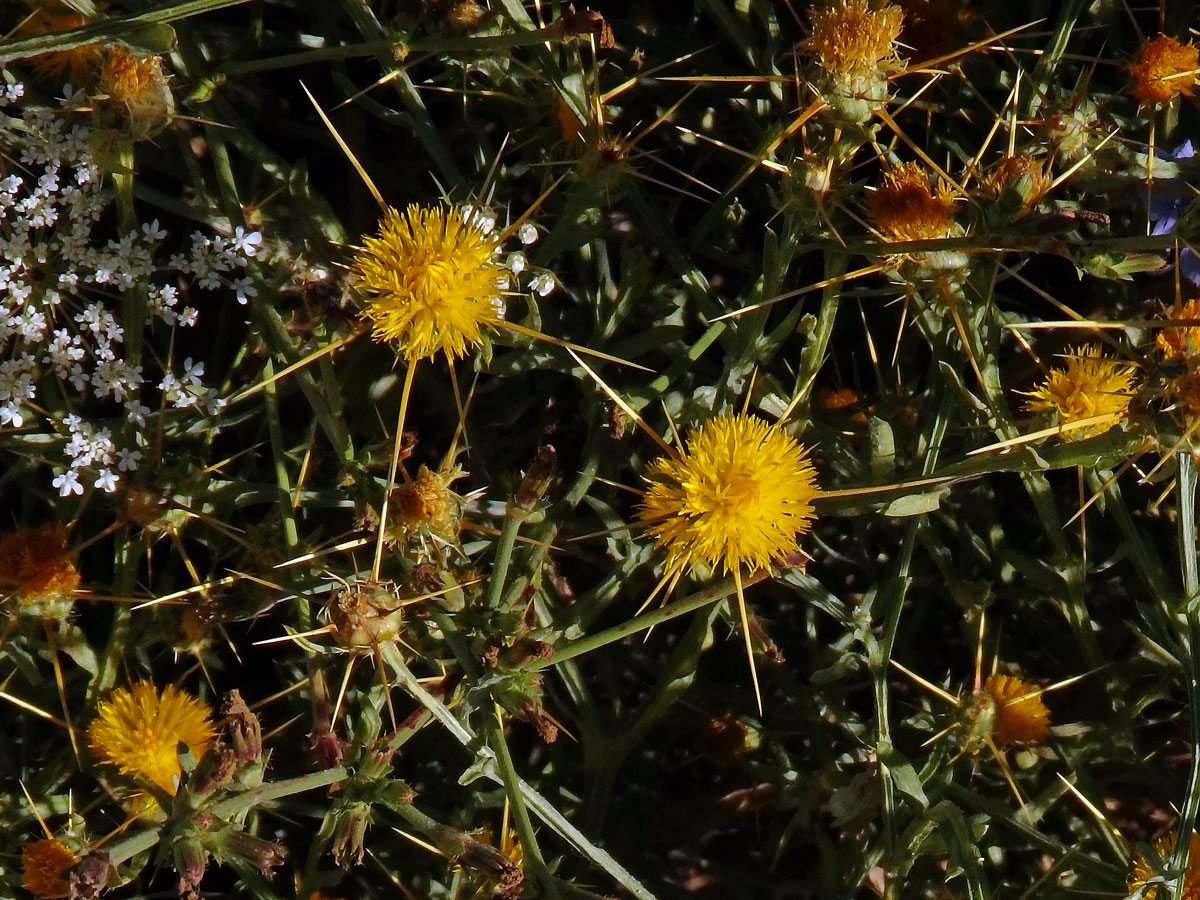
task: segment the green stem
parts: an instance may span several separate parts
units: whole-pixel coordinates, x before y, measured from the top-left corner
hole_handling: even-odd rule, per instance
[[[500,712],[497,707],[495,719],[489,716],[487,729],[489,742],[496,755],[496,760],[513,815],[513,825],[522,846],[527,871],[551,898],[557,898],[558,894],[539,847],[520,786],[522,782],[516,772],[505,738]]]
[[[654,611],[636,617],[626,622],[555,648],[551,657],[534,661],[526,668],[530,671],[536,671],[583,654],[709,605],[724,599],[732,593],[734,586],[733,577],[726,577],[687,598]]]
[[[491,610],[499,607],[516,539],[520,528],[529,514],[510,501],[506,517],[497,546],[491,575],[489,581],[485,604]]]
[[[1196,507],[1197,469],[1189,445],[1176,453],[1178,473],[1178,515],[1177,520],[1184,593],[1184,613],[1188,629],[1187,660],[1180,660],[1187,675],[1192,746],[1192,762],[1178,828],[1175,847],[1170,860],[1170,871],[1179,873],[1169,882],[1172,897],[1185,897],[1184,887],[1189,871],[1189,853],[1191,838],[1200,806],[1200,755],[1194,751],[1200,744],[1200,604],[1200,572],[1197,565]]]
[[[303,792],[323,787],[345,779],[350,775],[349,771],[342,766],[329,769],[281,781],[264,784],[256,788],[242,792],[233,797],[215,804],[210,808],[213,814],[221,818],[228,819],[262,803]]]

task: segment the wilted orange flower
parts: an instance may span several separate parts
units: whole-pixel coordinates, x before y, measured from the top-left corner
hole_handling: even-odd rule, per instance
[[[177,747],[182,742],[199,759],[216,733],[211,721],[212,711],[208,705],[169,684],[160,695],[151,682],[136,682],[129,689],[117,688],[99,707],[97,716],[88,729],[89,745],[103,763],[117,766],[122,774],[135,776],[154,783],[171,795],[176,794],[181,773]]]
[[[1200,323],[1174,327],[1165,327],[1158,332],[1155,342],[1156,346],[1166,359],[1200,355]],[[1194,299],[1175,305],[1167,321],[1194,320],[1200,322],[1200,299]]]
[[[992,735],[998,743],[1019,746],[1039,743],[1045,740],[1049,730],[1049,711],[1042,701],[1040,689],[1014,676],[992,674],[983,684],[982,691],[992,697],[996,706]]]
[[[859,398],[856,392],[849,387],[833,388],[826,385],[817,390],[815,401],[819,408],[825,410],[836,410],[845,408],[858,402]]]
[[[105,48],[97,77],[96,90],[121,112],[124,125],[135,139],[142,140],[153,136],[168,124],[174,115],[174,101],[160,58],[154,55],[138,55],[122,45],[114,44]]]
[[[1193,832],[1189,844],[1188,867],[1183,879],[1180,900],[1200,900],[1200,836]],[[1149,879],[1160,874],[1152,869],[1142,853],[1135,851],[1130,872],[1127,879],[1127,887],[1130,894],[1146,885]],[[1173,853],[1177,834],[1173,831],[1155,840],[1154,847],[1157,853],[1164,858]],[[1143,895],[1143,900],[1155,900],[1158,890],[1157,886],[1149,886]]]
[[[1133,81],[1131,92],[1139,101],[1141,105],[1162,104],[1168,103],[1178,94],[1192,95],[1200,62],[1200,50],[1190,42],[1182,44],[1176,39],[1160,33],[1157,37],[1143,44],[1133,59],[1125,65]]]
[[[402,534],[417,531],[424,527],[433,533],[449,539],[457,533],[457,519],[459,511],[459,498],[450,489],[450,484],[462,474],[460,467],[454,467],[447,471],[432,472],[426,465],[421,465],[415,478],[395,488],[392,499],[395,518],[393,524]]]
[[[883,182],[872,194],[868,202],[868,211],[875,227],[887,241],[931,240],[946,237],[951,230],[953,198],[950,188],[940,180],[936,190],[931,189],[929,175],[918,163],[911,162],[902,164],[884,175]]]
[[[52,838],[47,838],[25,845],[22,849],[22,883],[24,888],[36,897],[48,899],[69,897],[71,893],[70,885],[63,876],[64,872],[74,866],[78,861],[77,857],[60,842]]]
[[[47,523],[35,528],[26,528],[0,537],[0,588],[12,591],[26,614],[53,616],[65,613],[59,607],[67,606],[81,578],[67,552],[67,530],[62,524]]]
[[[86,87],[94,76],[100,57],[99,47],[95,42],[70,49],[43,53],[30,58],[29,64],[38,77],[53,82],[56,88],[68,82],[77,88]],[[64,4],[53,2],[35,3],[33,12],[21,22],[12,35],[16,38],[26,38],[56,34],[79,28],[90,23],[84,16]]]

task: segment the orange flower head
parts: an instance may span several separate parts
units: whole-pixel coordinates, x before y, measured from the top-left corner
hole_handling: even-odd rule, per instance
[[[1200,324],[1190,324],[1163,328],[1157,335],[1155,341],[1156,346],[1166,359],[1200,356]],[[1179,321],[1194,320],[1200,322],[1200,298],[1177,304],[1168,317],[1168,321]]]
[[[457,534],[457,524],[459,509],[459,498],[450,489],[449,484],[462,475],[461,468],[454,467],[448,471],[431,471],[426,465],[421,465],[415,478],[396,487],[393,496],[395,507],[394,529],[405,535],[427,528],[430,532],[452,540]]]
[[[868,203],[868,212],[876,228],[887,241],[931,240],[945,237],[951,232],[953,199],[950,188],[940,181],[936,190],[931,188],[929,176],[919,164],[911,162],[901,165],[884,175],[883,183],[872,194]]]
[[[182,770],[178,758],[178,743],[184,743],[198,760],[216,733],[211,721],[212,711],[207,704],[169,684],[160,694],[151,682],[136,682],[129,689],[117,688],[99,707],[98,713],[88,729],[89,745],[102,763],[117,766],[122,774],[150,781],[174,796]]]
[[[50,51],[30,58],[29,63],[36,77],[59,87],[68,82],[75,87],[86,87],[95,76],[100,57],[98,44],[92,43],[66,50]],[[22,21],[12,35],[17,38],[28,38],[56,34],[89,25],[89,20],[63,3],[47,2],[40,5],[26,18]]]
[[[67,553],[67,530],[62,524],[47,523],[35,528],[27,528],[0,537],[0,588],[11,590],[17,599],[21,613],[49,618],[61,618],[69,613],[71,599],[81,578]]]
[[[993,674],[985,680],[982,690],[993,698],[996,704],[996,714],[993,726],[993,736],[998,743],[1015,746],[1023,746],[1040,743],[1046,739],[1049,729],[1049,711],[1042,701],[1040,689],[1014,676]]]
[[[1144,43],[1133,58],[1125,65],[1133,81],[1131,92],[1142,106],[1169,103],[1177,94],[1192,95],[1200,62],[1200,50],[1190,42],[1184,43],[1160,33],[1157,37]]]
[[[60,842],[52,838],[46,838],[26,845],[22,849],[22,883],[24,888],[36,897],[48,899],[69,897],[71,893],[70,885],[64,877],[64,873],[78,862],[77,857]]]
[[[1200,837],[1194,831],[1190,839],[1187,871],[1184,876],[1180,894],[1180,900],[1200,900]],[[1160,873],[1152,869],[1142,853],[1135,851],[1130,872],[1127,879],[1127,887],[1130,894],[1146,885],[1147,881]],[[1154,848],[1159,855],[1165,858],[1172,854],[1176,843],[1176,833],[1172,831],[1155,841]],[[1158,886],[1149,886],[1143,895],[1143,900],[1155,900],[1157,894]]]
[[[154,55],[141,56],[121,45],[114,44],[105,48],[96,83],[97,90],[118,113],[119,122],[137,141],[150,138],[166,127],[174,116],[175,108],[174,101],[160,58]]]

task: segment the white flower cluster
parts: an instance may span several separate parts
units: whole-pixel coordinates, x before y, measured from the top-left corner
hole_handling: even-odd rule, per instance
[[[0,179],[0,430],[25,427],[45,379],[54,379],[68,409],[96,408],[94,401],[115,405],[117,435],[72,413],[52,423],[64,441],[64,469],[51,482],[63,497],[83,493],[85,481],[107,492],[115,490],[120,474],[137,468],[145,440],[140,433],[155,402],[163,409],[198,407],[213,416],[225,403],[201,382],[204,366],[187,358],[181,375],[166,370],[157,386],[159,397],[147,396],[154,382],[125,358],[127,341],[142,342],[144,330],[159,321],[170,327],[190,327],[198,321],[198,310],[181,304],[177,284],[154,282],[166,272],[172,283],[185,276],[202,289],[232,288],[243,304],[257,293],[249,278],[234,277],[261,248],[262,235],[238,227],[230,238],[193,233],[189,252],[172,256],[165,266],[155,266],[155,251],[167,235],[156,219],[115,240],[101,241],[95,233],[111,199],[91,150],[91,134],[74,113],[31,107],[13,116],[0,111],[0,151],[20,162]],[[147,312],[145,321],[127,322],[122,295],[139,288],[145,292]],[[0,106],[16,102],[24,93],[21,84],[0,87]],[[64,107],[73,108],[82,98],[72,98],[68,90]]]
[[[505,254],[504,265],[512,274],[512,282],[519,291],[523,274],[525,278],[525,289],[541,297],[549,295],[558,285],[554,274],[549,270],[532,267],[524,253],[519,250]],[[497,218],[491,209],[468,203],[460,205],[459,209],[465,223],[478,228],[486,235],[495,229]],[[529,247],[539,239],[539,233],[536,226],[528,222],[524,222],[517,228],[516,235],[523,247]],[[492,298],[492,304],[502,319],[507,309],[502,297]],[[498,241],[496,249],[498,256],[506,253]],[[506,281],[502,289],[510,290],[510,284]]]

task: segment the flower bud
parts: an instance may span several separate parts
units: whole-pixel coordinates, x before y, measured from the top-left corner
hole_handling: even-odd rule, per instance
[[[172,849],[174,867],[179,877],[179,894],[188,897],[196,895],[207,865],[208,853],[199,840],[193,837],[181,837],[174,842]]]
[[[556,468],[556,452],[552,446],[544,445],[538,449],[534,459],[513,499],[514,506],[525,511],[532,511],[540,501],[555,476]]]
[[[221,711],[228,719],[229,732],[238,761],[244,765],[261,759],[262,749],[261,725],[257,717],[244,702],[236,688],[228,693]]]

